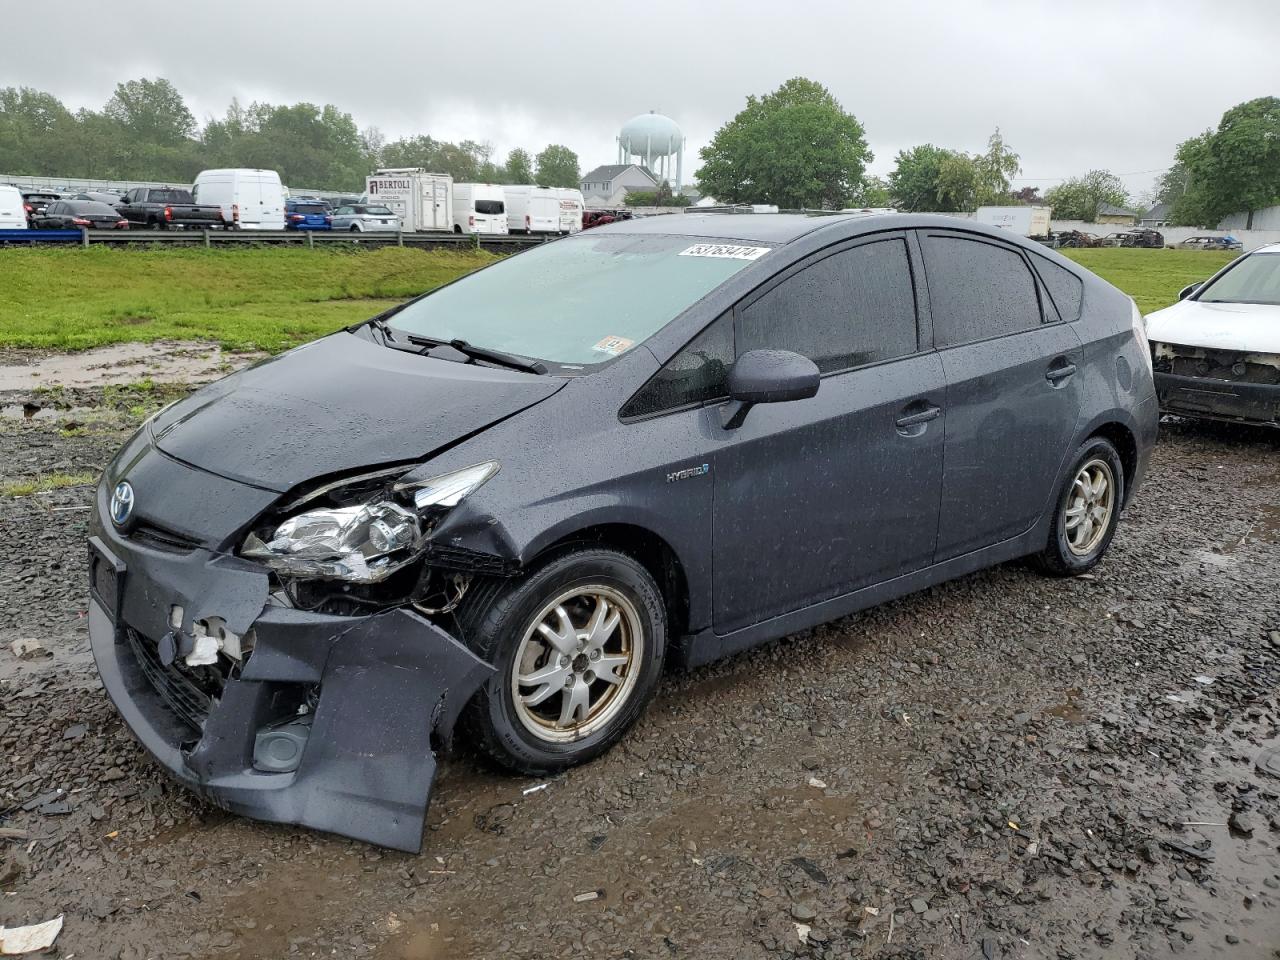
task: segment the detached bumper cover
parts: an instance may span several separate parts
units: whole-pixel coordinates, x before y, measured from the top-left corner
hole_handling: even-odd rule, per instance
[[[1280,385],[1204,378],[1158,372],[1154,375],[1161,410],[1170,413],[1269,424],[1280,424]]]
[[[106,691],[137,739],[174,777],[224,809],[262,820],[306,826],[405,851],[418,852],[436,767],[432,739],[446,739],[462,706],[494,670],[448,634],[416,614],[401,608],[365,617],[338,617],[267,604],[267,576],[253,564],[205,550],[173,551],[142,547],[96,524],[90,543],[92,582],[89,624],[93,653]],[[184,606],[183,631],[196,620],[220,616],[235,633],[255,631],[256,646],[239,671],[232,671],[199,727],[183,720],[166,695],[153,663],[144,662],[131,644],[157,644],[170,630],[168,613],[174,604]],[[253,768],[253,748],[258,728],[281,719],[279,701],[290,684],[319,685],[310,734],[296,771],[268,774]]]

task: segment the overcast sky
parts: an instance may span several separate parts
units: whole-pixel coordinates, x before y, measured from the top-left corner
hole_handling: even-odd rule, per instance
[[[391,138],[423,132],[439,139],[490,141],[500,159],[515,145],[537,151],[550,142],[564,142],[578,152],[583,169],[615,160],[614,136],[628,117],[653,109],[675,118],[687,136],[686,177],[717,127],[741,109],[748,93],[764,94],[796,74],[822,82],[864,125],[874,154],[872,173],[886,174],[898,150],[925,142],[975,152],[997,124],[1022,159],[1022,184],[1044,186],[1095,167],[1120,173],[1132,192],[1143,191],[1170,162],[1176,143],[1216,124],[1224,110],[1243,100],[1280,93],[1280,0],[966,0],[881,0],[875,3],[760,0],[647,0],[641,3],[524,2],[360,4],[335,0],[223,0],[175,4],[170,0],[63,0],[40,15],[41,29],[0,56],[0,86],[25,85],[52,92],[74,107],[100,108],[119,80],[163,76],[175,83],[200,121],[222,114],[230,100],[332,103]],[[82,37],[93,56],[48,55],[77,47],[58,36]]]

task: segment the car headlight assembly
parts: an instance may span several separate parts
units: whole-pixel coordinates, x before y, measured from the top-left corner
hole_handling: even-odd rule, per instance
[[[490,461],[421,481],[402,481],[363,503],[314,509],[294,515],[281,522],[268,537],[251,532],[243,546],[240,555],[260,561],[281,576],[302,579],[324,579],[366,584],[376,583],[413,562],[426,550],[427,538],[439,516],[460,503],[498,471],[498,462]]]

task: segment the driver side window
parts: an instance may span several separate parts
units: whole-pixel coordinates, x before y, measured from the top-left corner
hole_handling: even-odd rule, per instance
[[[734,334],[731,314],[725,314],[712,323],[668,361],[622,408],[620,415],[624,419],[644,416],[727,398],[727,376],[734,359]]]

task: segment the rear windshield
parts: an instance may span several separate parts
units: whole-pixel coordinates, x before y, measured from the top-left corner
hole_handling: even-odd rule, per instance
[[[1252,254],[1238,262],[1223,275],[1199,291],[1196,299],[1201,302],[1220,303],[1251,303],[1273,305],[1280,305],[1280,254]]]
[[[476,213],[490,215],[504,214],[505,210],[504,202],[499,200],[475,200],[473,205]]]
[[[322,204],[314,203],[300,203],[293,206],[295,212],[306,214],[323,214],[328,212],[328,208]]]
[[[377,216],[391,216],[392,212],[387,206],[358,206],[354,208],[356,212]]]
[[[106,215],[118,218],[119,214],[115,209],[103,202],[88,200],[90,201],[68,201],[67,206],[72,214],[86,216],[101,216]]]
[[[576,237],[539,246],[470,275],[406,306],[389,321],[394,328],[445,342],[459,338],[472,344],[577,367],[602,363],[638,345],[723,282],[767,252],[767,248],[700,241],[688,236],[614,234]]]
[[[176,189],[154,189],[149,192],[148,199],[151,202],[162,203],[192,203],[192,197],[189,191]]]

